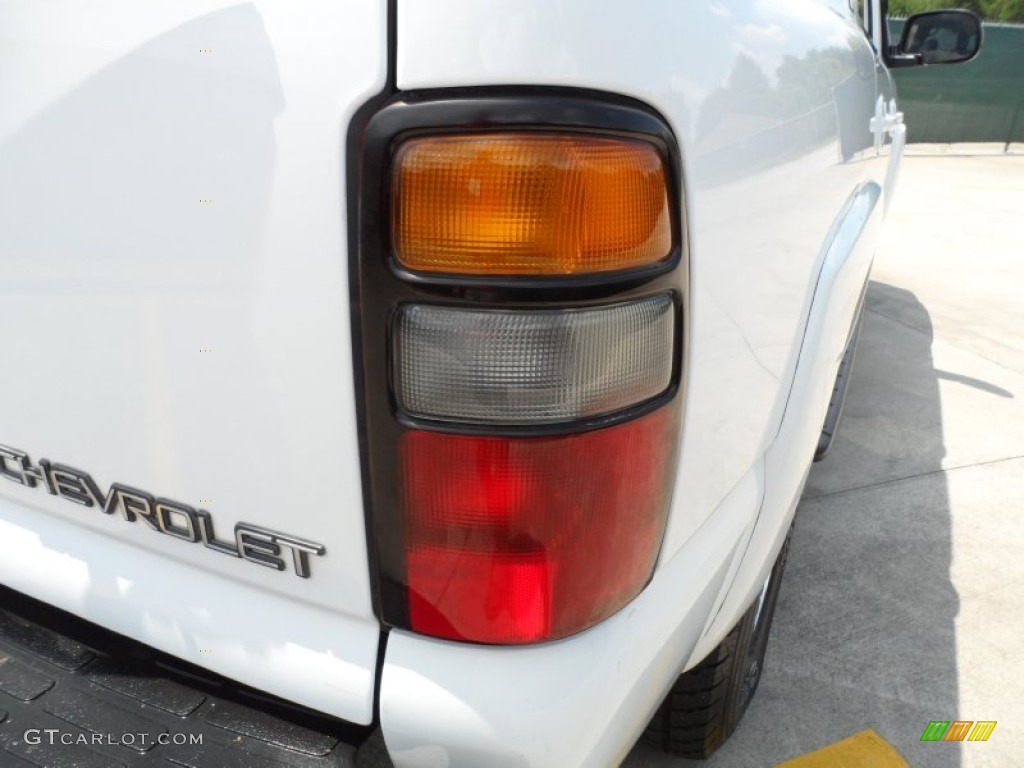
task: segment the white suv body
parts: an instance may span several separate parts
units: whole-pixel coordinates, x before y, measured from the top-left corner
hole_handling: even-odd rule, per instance
[[[693,3],[519,0],[309,0],[303,3],[110,0],[104,3],[0,1],[0,256],[3,266],[4,379],[0,423],[6,478],[0,481],[0,583],[174,656],[295,703],[360,725],[378,724],[396,765],[541,766],[610,765],[622,760],[681,671],[697,664],[725,638],[761,590],[789,529],[870,269],[902,145],[892,86],[882,58],[878,1],[860,13],[845,0]],[[454,642],[382,625],[375,601],[361,459],[350,278],[355,157],[349,128],[358,111],[381,95],[506,88],[576,89],[634,99],[662,117],[678,143],[689,280],[681,442],[668,522],[653,578],[627,606],[588,630],[551,642],[513,647]],[[205,511],[200,540],[189,540],[169,516],[165,531],[102,506],[114,482]],[[238,525],[251,526],[248,557],[216,550]],[[42,459],[69,471],[53,493],[43,486]],[[85,473],[95,482],[96,498],[77,499]]]

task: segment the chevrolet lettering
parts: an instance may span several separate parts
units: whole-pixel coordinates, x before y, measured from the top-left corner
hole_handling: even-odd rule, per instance
[[[0,475],[15,483],[32,488],[42,485],[52,494],[86,507],[96,508],[109,515],[119,512],[125,521],[132,522],[142,519],[155,531],[192,543],[200,543],[212,550],[280,571],[291,570],[300,578],[310,578],[310,556],[323,556],[327,551],[323,545],[294,536],[239,522],[234,527],[234,541],[225,541],[217,539],[212,516],[208,511],[164,498],[158,498],[144,491],[119,483],[113,483],[105,495],[88,472],[41,458],[36,466],[24,451],[0,445]]]

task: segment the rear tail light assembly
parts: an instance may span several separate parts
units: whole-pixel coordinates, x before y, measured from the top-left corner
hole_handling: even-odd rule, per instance
[[[661,544],[674,480],[680,428],[688,289],[679,157],[672,134],[660,117],[632,100],[572,91],[533,89],[527,93],[477,91],[399,97],[375,111],[354,134],[357,138],[357,223],[351,272],[364,483],[379,616],[386,625],[442,639],[489,644],[523,644],[556,640],[583,631],[620,610],[650,581]]]

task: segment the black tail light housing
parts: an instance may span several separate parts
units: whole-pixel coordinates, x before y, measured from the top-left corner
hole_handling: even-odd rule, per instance
[[[481,89],[402,94],[373,109],[350,134],[356,166],[350,177],[355,204],[351,284],[364,489],[379,616],[386,625],[446,639],[480,643],[519,644],[554,640],[582,631],[624,607],[650,580],[661,544],[675,478],[685,376],[688,280],[682,177],[678,147],[665,121],[650,108],[629,99],[587,91],[539,88],[516,91]],[[587,268],[588,248],[601,255],[600,268]],[[566,247],[563,230],[578,239]]]

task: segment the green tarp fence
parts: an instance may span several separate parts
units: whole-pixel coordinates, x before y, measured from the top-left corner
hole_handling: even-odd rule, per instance
[[[997,142],[1007,144],[1024,141],[1024,25],[985,24],[982,50],[978,58],[966,64],[919,67],[894,70],[900,106],[908,126],[908,141],[914,143]],[[901,33],[902,22],[893,22],[892,31],[896,36]]]

